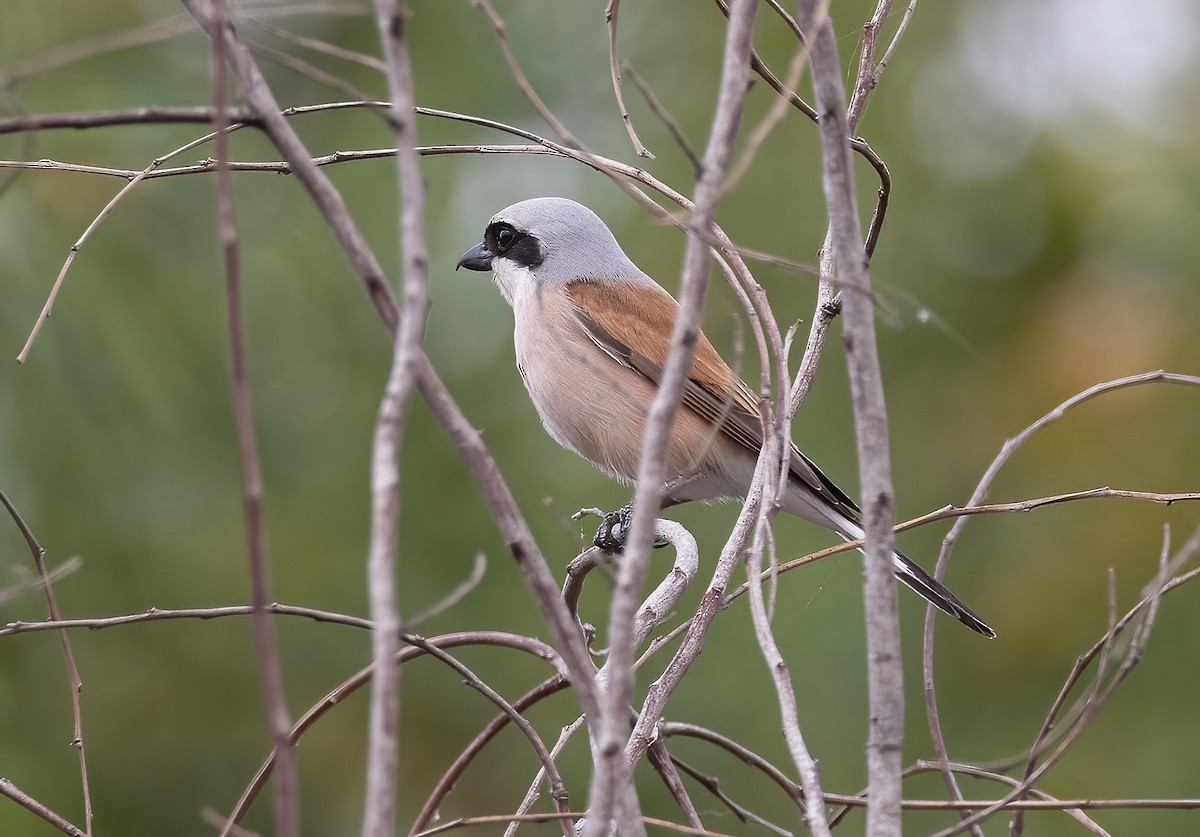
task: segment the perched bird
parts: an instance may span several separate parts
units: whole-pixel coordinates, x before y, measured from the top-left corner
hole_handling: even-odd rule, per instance
[[[587,207],[565,198],[547,197],[519,202],[497,213],[487,225],[482,242],[464,253],[457,266],[492,273],[501,293],[514,311],[517,367],[546,430],[560,444],[626,484],[637,477],[645,418],[663,372],[678,302],[628,258],[604,222]],[[665,459],[669,477],[663,491],[664,507],[684,502],[744,498],[764,439],[755,395],[700,334]],[[857,505],[793,445],[783,510],[852,539],[864,536]],[[980,634],[993,638],[995,632],[938,581],[898,550],[893,556],[895,577],[935,606]]]

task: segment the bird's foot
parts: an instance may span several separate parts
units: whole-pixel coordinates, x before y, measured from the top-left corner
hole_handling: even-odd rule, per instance
[[[594,508],[582,510],[572,517],[578,519],[586,515],[592,515],[600,517],[602,521],[595,534],[592,541],[595,547],[607,553],[622,552],[633,517],[633,505],[630,503],[615,511],[606,513]],[[652,545],[655,549],[667,546],[669,542],[656,536]]]
[[[632,519],[633,511],[632,504],[628,504],[615,511],[601,514],[602,521],[593,538],[593,545],[605,552],[613,553],[621,551],[624,547],[627,535]]]

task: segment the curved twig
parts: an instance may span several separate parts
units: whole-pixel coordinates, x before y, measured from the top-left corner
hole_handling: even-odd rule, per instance
[[[516,708],[497,694],[464,665],[442,649],[466,645],[485,644],[511,648],[531,654],[549,662],[562,671],[562,660],[551,647],[534,638],[501,632],[472,631],[445,635],[428,639],[405,634],[401,638],[410,646],[400,650],[396,658],[400,665],[427,654],[450,666],[474,687],[499,706],[510,722],[516,723],[529,740],[539,758],[549,758],[541,741]],[[373,665],[360,670],[333,690],[301,716],[289,733],[289,741],[294,745],[317,720],[369,681],[373,671]],[[229,815],[221,832],[221,837],[229,837],[273,772],[276,754],[273,750],[256,773]],[[565,791],[551,759],[548,760],[552,790],[560,814],[567,810]]]

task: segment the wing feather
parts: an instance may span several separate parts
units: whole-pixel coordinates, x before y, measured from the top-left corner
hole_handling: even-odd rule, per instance
[[[661,380],[677,309],[677,302],[666,292],[651,286],[604,284],[582,281],[571,284],[568,289],[581,327],[588,338],[615,360],[656,384]],[[719,432],[755,456],[759,455],[764,439],[757,395],[734,374],[704,334],[700,332],[682,399],[683,405],[719,428]],[[826,500],[840,513],[857,524],[861,515],[856,504],[793,445],[790,466],[793,475],[816,494]]]

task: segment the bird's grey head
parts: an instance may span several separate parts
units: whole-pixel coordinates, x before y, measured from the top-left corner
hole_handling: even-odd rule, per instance
[[[540,288],[582,280],[621,280],[641,283],[649,280],[627,257],[606,225],[592,210],[572,200],[555,197],[544,197],[519,202],[497,213],[488,224],[482,242],[465,253],[457,266],[479,271],[494,270],[507,296],[510,290],[504,287],[505,275],[517,271],[527,272]]]

